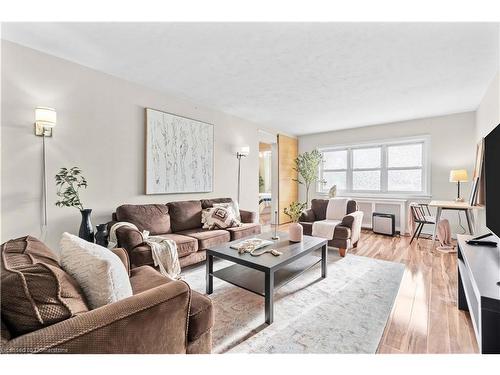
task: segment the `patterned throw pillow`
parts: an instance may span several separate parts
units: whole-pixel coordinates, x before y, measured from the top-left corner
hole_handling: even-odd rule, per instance
[[[212,230],[215,229],[222,229],[241,226],[241,223],[236,219],[236,215],[231,207],[214,207],[203,210],[202,214],[203,228]]]

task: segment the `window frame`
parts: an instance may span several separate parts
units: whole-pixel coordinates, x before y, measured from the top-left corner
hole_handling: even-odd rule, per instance
[[[431,197],[431,166],[430,161],[431,139],[429,135],[423,135],[421,136],[363,142],[330,146],[323,146],[317,149],[321,152],[347,151],[347,169],[323,169],[322,163],[319,168],[320,181],[323,179],[323,172],[346,172],[346,190],[337,190],[339,195],[400,198],[419,197]],[[422,144],[422,166],[388,167],[388,147],[395,146],[413,145],[414,144]],[[417,169],[422,170],[422,191],[392,191],[388,190],[388,179],[389,171],[394,170],[414,170]],[[381,156],[381,163],[379,168],[353,168],[353,150],[370,148],[380,148]],[[380,190],[353,190],[353,171],[370,171],[372,170],[380,171]],[[316,193],[319,195],[327,195],[329,187],[323,188],[321,181],[316,185]]]

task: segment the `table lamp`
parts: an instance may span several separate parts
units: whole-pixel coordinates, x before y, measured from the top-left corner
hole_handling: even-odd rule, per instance
[[[450,173],[450,182],[456,182],[457,184],[457,198],[454,200],[458,202],[462,202],[465,200],[464,199],[460,197],[460,183],[462,182],[466,182],[468,181],[468,177],[467,172],[464,168],[460,170],[451,170]]]

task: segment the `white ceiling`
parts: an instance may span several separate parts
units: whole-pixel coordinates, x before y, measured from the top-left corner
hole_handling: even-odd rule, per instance
[[[3,23],[2,38],[165,92],[190,98],[199,103],[251,121],[297,135],[346,128],[467,111],[476,109],[498,67],[498,24],[445,23],[17,23]]]

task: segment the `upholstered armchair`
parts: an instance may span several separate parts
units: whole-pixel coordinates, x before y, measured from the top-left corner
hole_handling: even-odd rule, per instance
[[[339,248],[339,253],[343,258],[349,249],[357,247],[360,236],[363,216],[363,212],[358,210],[356,201],[350,199],[347,203],[345,216],[342,217],[340,222],[335,227],[332,238],[328,238],[328,246]],[[313,199],[311,203],[311,208],[303,212],[298,222],[303,226],[304,234],[308,235],[312,235],[314,222],[326,220],[326,215],[329,199]]]

